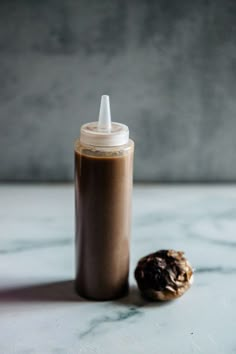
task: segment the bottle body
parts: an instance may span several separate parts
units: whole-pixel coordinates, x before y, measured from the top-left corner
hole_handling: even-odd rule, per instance
[[[108,300],[116,298],[126,294],[128,290],[129,260],[130,235],[131,227],[131,206],[133,175],[133,162],[134,144],[131,139],[126,145],[111,147],[98,147],[83,145],[78,140],[75,145],[75,214],[76,236],[76,279],[75,283],[77,292],[84,297],[96,300]]]

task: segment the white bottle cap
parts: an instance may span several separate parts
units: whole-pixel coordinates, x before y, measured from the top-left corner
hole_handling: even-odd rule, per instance
[[[101,103],[100,107],[99,118],[97,122],[93,122],[82,125],[80,133],[80,140],[82,144],[92,145],[97,146],[115,146],[124,145],[128,143],[129,139],[129,130],[127,126],[123,124],[114,122],[111,121],[110,104],[109,100],[109,96],[103,95],[101,98]]]

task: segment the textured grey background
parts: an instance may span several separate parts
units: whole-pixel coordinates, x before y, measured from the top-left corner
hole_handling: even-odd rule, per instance
[[[100,95],[106,93],[111,95],[113,120],[127,123],[136,142],[135,180],[151,181],[236,181],[236,1],[211,0],[207,1],[173,0],[131,0],[98,0],[89,1],[71,0],[10,0],[0,1],[0,180],[70,180],[73,175],[73,142],[78,135],[81,123],[97,119]]]

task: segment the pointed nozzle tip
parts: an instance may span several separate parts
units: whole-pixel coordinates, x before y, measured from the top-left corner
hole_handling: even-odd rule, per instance
[[[108,100],[109,102],[109,95],[102,95],[101,98],[101,100]]]
[[[111,128],[111,118],[110,107],[110,103],[109,96],[107,95],[102,95],[101,98],[100,110],[99,114],[98,125],[98,129],[103,130],[107,130],[108,132]]]

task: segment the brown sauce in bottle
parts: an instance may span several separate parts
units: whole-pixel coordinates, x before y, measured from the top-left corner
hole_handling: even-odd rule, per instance
[[[85,148],[78,143],[75,149],[75,190],[76,212],[75,216],[76,220],[76,279],[75,283],[78,294],[89,299],[100,300],[107,300],[119,297],[126,294],[128,290],[129,260],[130,229],[131,215],[131,202],[133,171],[133,155],[134,145],[131,139],[124,150],[121,146],[119,151],[107,153],[102,152],[98,153]]]

